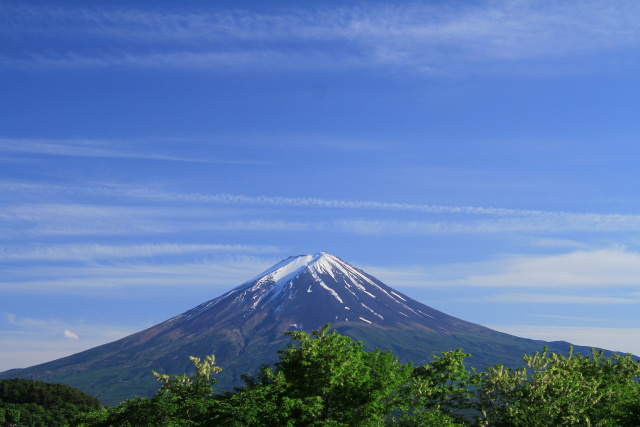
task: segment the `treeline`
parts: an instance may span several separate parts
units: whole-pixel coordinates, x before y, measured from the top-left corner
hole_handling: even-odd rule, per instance
[[[66,426],[73,422],[79,414],[97,410],[102,408],[99,400],[67,385],[47,383],[39,381],[20,379],[0,380],[0,426],[53,427]]]
[[[595,350],[589,355],[551,353],[546,351],[524,356],[524,365],[515,369],[497,365],[478,372],[465,366],[467,355],[460,350],[445,352],[426,365],[420,366],[400,362],[392,353],[385,351],[365,351],[362,343],[330,331],[328,326],[309,335],[301,331],[287,332],[293,342],[288,348],[279,352],[279,361],[271,366],[263,366],[256,376],[243,375],[243,386],[230,391],[214,391],[215,373],[220,371],[213,356],[191,359],[196,369],[193,375],[172,376],[153,373],[162,385],[154,397],[129,399],[114,407],[92,411],[77,417],[71,425],[88,427],[127,426],[131,427],[156,426],[377,426],[387,425],[408,426],[640,426],[640,366],[630,355],[605,357],[603,353]]]

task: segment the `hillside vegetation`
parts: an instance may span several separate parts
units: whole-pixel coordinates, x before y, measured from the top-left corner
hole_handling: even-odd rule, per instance
[[[279,361],[270,366],[265,365],[257,375],[242,377],[244,385],[231,392],[216,392],[214,374],[220,371],[213,356],[191,359],[196,369],[195,375],[172,376],[154,373],[161,386],[153,398],[134,398],[108,409],[88,413],[78,419],[76,425],[88,427],[124,426],[370,426],[390,425],[409,426],[601,426],[640,426],[640,366],[630,355],[605,357],[603,352],[593,350],[590,355],[552,353],[546,350],[524,357],[524,365],[515,369],[496,364],[481,372],[466,368],[465,360],[469,355],[457,350],[443,353],[424,366],[401,362],[388,351],[365,351],[363,344],[329,329],[328,325],[310,335],[300,331],[287,332],[293,342],[288,348],[279,352]]]
[[[68,385],[47,383],[39,381],[20,379],[14,379],[0,380],[0,426],[19,426],[48,427],[67,426],[79,413],[100,409],[102,406],[98,400]]]

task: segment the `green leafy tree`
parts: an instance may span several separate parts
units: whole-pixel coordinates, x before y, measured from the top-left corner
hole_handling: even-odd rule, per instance
[[[195,426],[202,425],[203,421],[211,411],[213,388],[216,381],[211,375],[220,372],[221,368],[215,365],[215,357],[211,355],[202,360],[196,357],[189,357],[196,369],[196,373],[191,376],[185,374],[180,376],[172,376],[155,372],[153,374],[162,385],[157,393],[151,398],[136,398],[128,400],[106,411],[96,412],[80,417],[79,425],[84,426],[103,427],[116,426],[120,427],[169,426]]]
[[[217,420],[227,425],[261,426],[266,425],[299,426],[361,426],[382,425],[386,420],[391,419],[394,411],[405,405],[400,388],[410,380],[413,365],[399,363],[397,358],[390,353],[377,350],[372,352],[365,351],[362,343],[334,332],[329,333],[330,324],[318,331],[314,331],[309,335],[302,331],[286,332],[295,343],[280,352],[280,359],[273,368],[265,366],[256,377],[244,377],[245,386],[223,396]]]
[[[640,422],[637,406],[640,399],[640,389],[637,379],[640,374],[640,365],[632,360],[632,355],[605,357],[603,351],[592,350],[592,354],[587,356],[576,354],[571,349],[568,356],[557,353],[550,353],[546,348],[543,352],[524,356],[525,366],[513,370],[498,365],[475,377],[478,388],[478,407],[482,414],[478,424],[485,426],[568,426],[573,425],[596,426],[639,426]]]
[[[259,373],[255,376],[242,375],[245,387],[238,388],[233,392],[224,392],[216,396],[216,404],[209,419],[209,425],[222,425],[231,427],[256,426],[282,426],[295,425],[293,419],[295,414],[305,413],[312,417],[314,410],[302,405],[300,401],[293,399],[289,399],[286,395],[286,386],[285,379],[282,373],[276,373],[268,366],[263,366]]]
[[[440,426],[457,425],[466,423],[465,411],[472,407],[471,400],[473,393],[469,387],[473,373],[466,368],[464,362],[470,355],[459,350],[445,352],[440,356],[434,356],[434,360],[428,364],[417,367],[413,370],[411,381],[406,388],[408,403],[408,410],[400,417],[404,425],[419,426]]]

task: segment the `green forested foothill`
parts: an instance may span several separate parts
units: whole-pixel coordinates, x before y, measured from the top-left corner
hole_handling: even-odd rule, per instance
[[[98,400],[68,385],[47,383],[39,381],[20,379],[0,380],[0,426],[51,427],[68,425],[78,414],[99,409],[102,407]]]
[[[279,353],[279,361],[271,366],[264,365],[256,376],[243,375],[244,385],[232,391],[214,392],[215,375],[219,370],[212,355],[203,359],[191,358],[196,368],[195,375],[170,376],[153,373],[162,385],[152,398],[135,398],[108,409],[89,413],[79,418],[77,425],[89,427],[125,426],[375,426],[387,425],[410,426],[640,426],[640,366],[630,355],[605,357],[603,353],[595,350],[589,355],[552,353],[546,350],[524,357],[524,366],[512,369],[499,364],[479,372],[464,366],[468,355],[459,350],[447,352],[422,367],[400,362],[388,351],[364,351],[363,344],[329,329],[328,325],[310,335],[300,331],[287,332],[293,343]]]

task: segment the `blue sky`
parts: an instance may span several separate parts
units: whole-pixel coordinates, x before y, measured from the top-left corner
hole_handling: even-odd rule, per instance
[[[366,271],[421,302],[460,318],[526,337],[566,341],[640,354],[640,224],[638,182],[640,87],[640,2],[600,1],[347,2],[72,2],[2,2],[0,11],[0,370],[29,366],[111,341],[165,320],[244,282],[284,257],[327,251]]]

